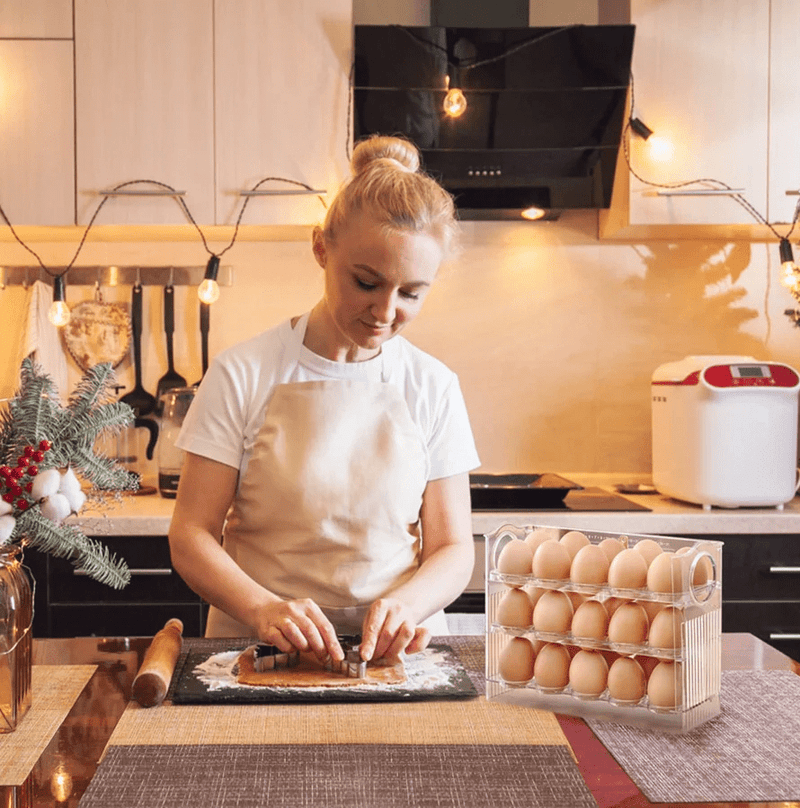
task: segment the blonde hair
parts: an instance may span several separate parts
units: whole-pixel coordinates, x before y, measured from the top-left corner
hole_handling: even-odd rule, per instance
[[[408,140],[397,137],[374,135],[357,143],[351,157],[351,176],[344,184],[328,209],[323,226],[325,239],[335,243],[337,233],[346,228],[349,217],[363,211],[368,212],[374,219],[388,229],[426,233],[438,240],[446,256],[450,256],[455,252],[458,230],[453,197],[431,177],[420,170],[420,155],[415,145]]]

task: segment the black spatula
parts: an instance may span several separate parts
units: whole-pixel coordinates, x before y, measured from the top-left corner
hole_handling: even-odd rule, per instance
[[[199,317],[200,321],[201,343],[202,371],[201,379],[196,382],[194,386],[199,385],[208,368],[208,337],[210,329],[210,304],[200,302],[199,307],[200,314]]]
[[[160,401],[156,406],[158,413],[162,409],[160,398],[166,391],[174,388],[188,386],[185,378],[175,371],[173,351],[174,317],[174,288],[170,282],[164,288],[164,327],[166,338],[168,368],[166,373],[160,378],[157,384],[156,398]]]
[[[145,390],[142,385],[141,339],[142,331],[142,288],[140,283],[136,282],[133,287],[131,311],[131,325],[133,341],[133,350],[135,373],[135,386],[130,392],[121,397],[120,401],[126,403],[133,409],[136,416],[146,415],[152,413],[156,405],[156,398]]]

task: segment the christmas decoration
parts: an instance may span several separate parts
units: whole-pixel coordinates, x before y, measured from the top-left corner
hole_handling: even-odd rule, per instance
[[[100,499],[111,494],[139,488],[138,477],[110,458],[96,452],[93,444],[102,431],[118,431],[133,423],[134,413],[128,405],[111,399],[110,390],[114,372],[110,363],[96,365],[86,372],[63,407],[52,380],[28,358],[22,363],[20,388],[0,417],[0,545],[30,546],[58,557],[68,557],[76,568],[94,579],[117,589],[123,588],[130,581],[130,572],[125,562],[117,558],[100,542],[85,536],[76,526],[63,522],[68,516],[79,513],[87,499],[80,478],[91,484],[91,495]]]

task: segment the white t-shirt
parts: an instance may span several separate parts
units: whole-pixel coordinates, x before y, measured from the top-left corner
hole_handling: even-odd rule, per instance
[[[297,337],[289,320],[282,324],[222,352],[212,362],[191,405],[176,444],[179,448],[239,469],[241,483],[257,436],[264,422],[267,405],[276,383],[344,379],[374,381],[383,380],[398,387],[407,403],[412,419],[419,429],[428,452],[430,480],[451,476],[472,470],[480,464],[457,376],[438,360],[417,348],[400,335],[385,342],[380,355],[363,362],[340,362],[328,360],[299,345],[299,360],[284,377],[287,351]]]

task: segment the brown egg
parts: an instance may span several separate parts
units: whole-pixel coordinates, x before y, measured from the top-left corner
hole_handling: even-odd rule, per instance
[[[608,685],[609,695],[614,699],[625,702],[637,702],[645,695],[646,685],[646,679],[644,671],[637,661],[630,657],[620,657],[613,661],[609,669],[608,678]]]
[[[571,558],[567,549],[558,541],[549,539],[540,544],[533,556],[532,565],[533,575],[538,578],[554,580],[563,580],[568,578],[571,562]]]
[[[628,599],[617,597],[609,597],[604,602],[604,606],[609,617],[610,618],[613,614],[622,604],[630,602]]]
[[[577,610],[577,609],[588,597],[588,595],[584,595],[578,592],[574,591],[566,591],[565,593],[569,598],[573,606],[573,611]]]
[[[515,637],[510,639],[502,651],[499,658],[499,673],[504,681],[512,683],[527,683],[533,678],[534,671],[535,651],[531,641],[524,637]]]
[[[609,563],[608,558],[602,548],[597,545],[587,544],[579,549],[574,556],[570,569],[570,578],[574,583],[583,584],[601,585],[607,582],[608,577]]]
[[[532,623],[533,606],[527,594],[520,589],[510,589],[504,594],[497,607],[495,618],[497,623],[503,626],[525,628],[530,627]]]
[[[544,688],[556,689],[563,688],[568,684],[569,678],[570,655],[566,647],[553,643],[548,643],[542,647],[536,658],[534,668],[534,676],[537,686]]]
[[[629,644],[640,644],[646,641],[649,626],[647,614],[640,604],[633,602],[629,602],[620,606],[609,619],[608,637],[611,642]]]
[[[647,614],[649,622],[652,624],[653,620],[657,614],[665,608],[666,608],[666,604],[656,601],[640,600],[635,602],[640,604]]]
[[[672,708],[680,705],[682,700],[681,668],[679,663],[670,661],[661,661],[654,668],[648,679],[647,694],[651,705],[661,708]]]
[[[587,600],[578,607],[574,614],[571,625],[571,631],[574,637],[600,640],[606,638],[609,619],[604,604],[594,600]]]
[[[570,555],[573,560],[577,553],[582,547],[586,546],[590,543],[588,538],[581,531],[568,531],[559,540],[562,545],[566,547]]]
[[[600,542],[598,546],[605,552],[609,562],[620,552],[625,548],[622,542],[612,537],[607,537]]]
[[[680,648],[681,644],[681,626],[683,619],[682,611],[672,607],[664,607],[654,618],[651,624],[648,636],[649,643],[653,648],[668,649]]]
[[[523,588],[527,595],[530,601],[532,609],[534,607],[543,593],[548,590],[541,587],[527,586]]]
[[[645,559],[649,567],[655,557],[663,552],[661,547],[655,540],[646,538],[639,541],[633,546],[633,549],[640,553]]]
[[[690,567],[694,563],[694,567],[692,575],[692,583],[693,587],[701,587],[714,578],[714,570],[711,558],[706,554],[700,555],[698,562],[694,562],[695,556],[690,547],[683,547],[676,551],[675,555],[688,555]]]
[[[523,540],[517,539],[512,539],[505,544],[500,553],[497,562],[497,569],[500,573],[512,575],[531,575],[533,553],[530,548]]]
[[[565,593],[557,590],[548,590],[540,597],[533,611],[533,626],[538,631],[564,633],[569,631],[573,615],[572,603]]]
[[[659,593],[678,593],[683,591],[683,582],[682,578],[683,564],[687,560],[682,556],[677,556],[669,551],[664,551],[653,560],[648,570],[646,581],[648,590]]]
[[[570,686],[578,694],[586,696],[599,696],[606,688],[608,673],[608,664],[600,652],[585,650],[579,650],[571,661],[568,673]]]
[[[631,548],[627,548],[616,555],[609,565],[608,580],[611,587],[623,589],[639,589],[645,586],[647,579],[647,563],[642,555]]]
[[[558,528],[544,527],[537,527],[527,534],[524,540],[526,544],[530,547],[533,554],[540,544],[549,539],[555,540],[559,540],[560,531]]]

